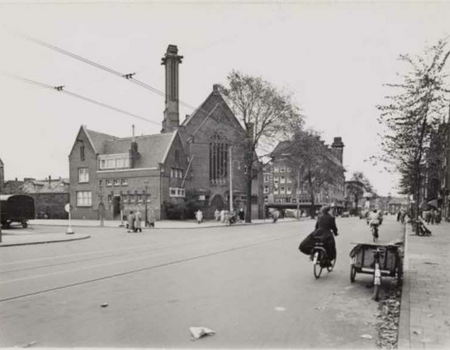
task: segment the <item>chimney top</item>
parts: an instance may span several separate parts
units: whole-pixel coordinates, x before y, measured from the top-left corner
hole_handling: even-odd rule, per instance
[[[334,140],[332,145],[330,146],[335,147],[344,147],[344,145],[342,141],[342,137],[334,137]]]
[[[213,87],[213,92],[215,93],[219,93],[219,89],[220,85],[218,84],[214,84]]]

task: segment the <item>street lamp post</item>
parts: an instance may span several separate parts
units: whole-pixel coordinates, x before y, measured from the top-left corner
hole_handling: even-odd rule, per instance
[[[297,220],[300,220],[299,198],[300,182],[300,171],[298,168],[297,181],[297,190],[296,188],[297,194]]]
[[[145,227],[149,226],[148,225],[148,208],[147,204],[148,196],[148,182],[146,179],[145,184]]]
[[[229,189],[230,195],[230,205],[229,203],[230,211],[230,215],[233,211],[233,187],[232,183],[233,175],[232,156],[232,146],[230,146],[230,191]]]

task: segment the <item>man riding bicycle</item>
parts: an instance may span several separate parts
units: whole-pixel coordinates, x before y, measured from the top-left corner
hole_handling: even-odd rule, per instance
[[[380,214],[377,210],[378,209],[374,209],[374,211],[370,214],[369,219],[369,225],[373,231],[374,240],[377,240],[379,236],[378,232],[378,228],[381,224],[381,219],[382,221]]]

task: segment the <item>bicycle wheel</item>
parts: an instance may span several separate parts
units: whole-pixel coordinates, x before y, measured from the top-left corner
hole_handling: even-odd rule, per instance
[[[355,280],[356,274],[357,270],[356,272],[356,268],[353,263],[352,265],[351,263],[350,275],[350,279],[352,284]]]
[[[314,255],[313,266],[313,270],[315,278],[318,279],[320,276],[322,272],[321,259],[321,255],[317,250]]]

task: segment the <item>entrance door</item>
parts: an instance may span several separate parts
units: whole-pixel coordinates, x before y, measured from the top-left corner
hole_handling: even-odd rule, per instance
[[[113,218],[115,219],[119,218],[120,220],[120,215],[121,209],[120,211],[121,201],[121,197],[119,196],[114,196],[113,199]]]
[[[215,195],[212,200],[211,203],[211,207],[213,213],[216,209],[220,211],[224,208],[224,203],[221,195]]]

